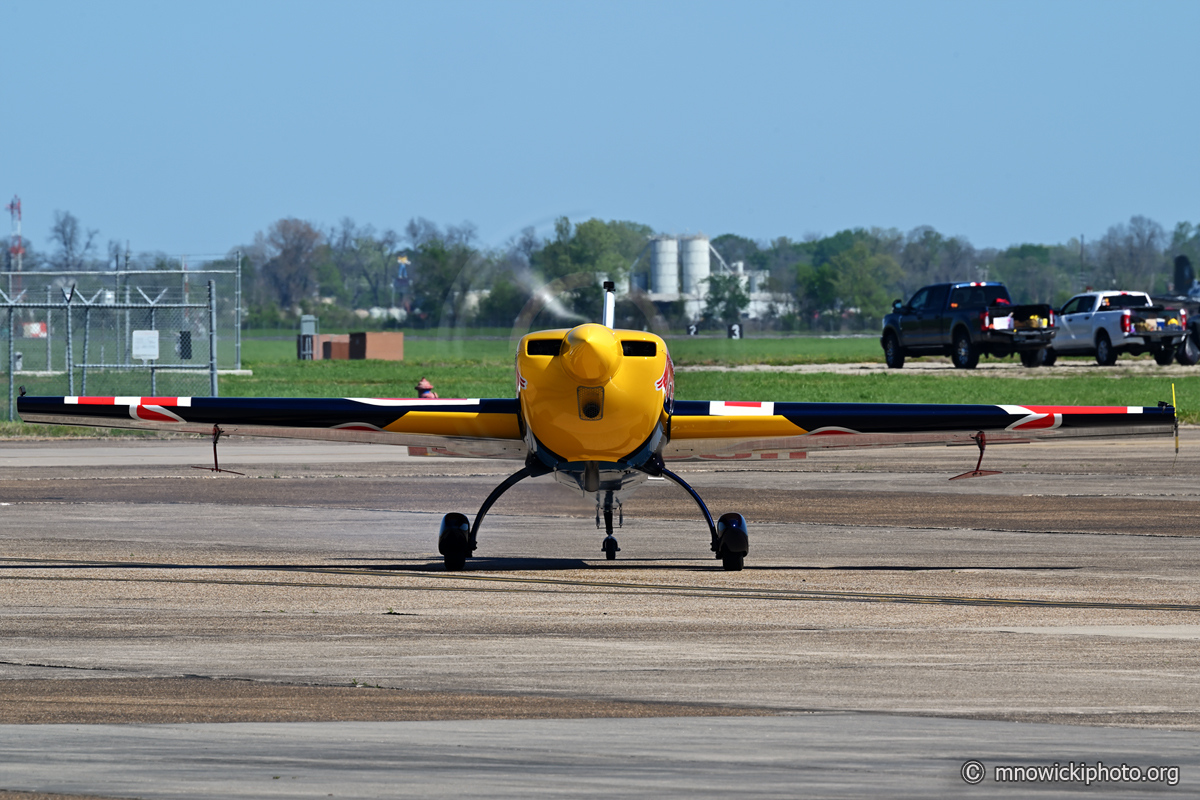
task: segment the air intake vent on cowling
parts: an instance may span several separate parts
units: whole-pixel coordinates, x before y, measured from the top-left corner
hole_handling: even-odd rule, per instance
[[[533,356],[533,355],[544,356],[556,356],[560,354],[563,340],[559,339],[534,339],[527,342],[527,354]]]
[[[652,341],[624,340],[621,343],[624,356],[643,357],[654,357],[656,354],[656,343]]]
[[[594,421],[602,419],[603,415],[604,389],[600,387],[578,387],[577,394],[580,418],[586,421]]]

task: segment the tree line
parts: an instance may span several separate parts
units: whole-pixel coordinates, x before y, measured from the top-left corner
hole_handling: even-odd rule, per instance
[[[399,309],[378,316],[380,325],[426,328],[473,326],[556,326],[600,318],[601,295],[595,288],[605,278],[626,285],[648,286],[650,226],[630,221],[590,219],[576,224],[565,217],[556,221],[552,235],[540,238],[531,227],[498,247],[482,244],[472,223],[443,226],[423,218],[411,219],[401,232],[361,225],[348,218],[329,228],[294,218],[277,219],[248,244],[230,249],[225,265],[241,252],[248,327],[291,327],[299,314],[317,313],[327,329],[362,323],[363,309]],[[774,330],[869,330],[877,328],[895,298],[906,298],[927,283],[975,280],[1003,281],[1017,301],[1059,304],[1085,288],[1120,288],[1165,293],[1172,289],[1172,261],[1181,254],[1200,266],[1200,226],[1181,221],[1170,233],[1153,220],[1138,215],[1111,227],[1096,241],[1071,240],[1057,244],[1020,244],[1003,249],[974,247],[966,237],[945,235],[926,225],[904,233],[896,229],[856,228],[825,236],[759,241],[729,233],[710,241],[727,264],[739,261],[764,276],[765,312],[750,324]],[[71,213],[56,212],[45,252],[25,241],[24,270],[157,269],[178,267],[179,261],[162,253],[131,253],[114,240],[101,252],[98,231],[85,228]],[[751,300],[741,279],[713,272],[699,321],[687,318],[683,302],[652,304],[636,290],[617,305],[621,325],[680,328],[695,322],[712,327],[741,319]]]

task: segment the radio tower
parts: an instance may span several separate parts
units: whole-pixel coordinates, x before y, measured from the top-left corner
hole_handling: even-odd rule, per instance
[[[22,272],[22,258],[25,252],[21,230],[22,215],[21,202],[19,196],[14,195],[13,201],[5,207],[11,213],[13,232],[9,252],[15,265],[15,271]]]

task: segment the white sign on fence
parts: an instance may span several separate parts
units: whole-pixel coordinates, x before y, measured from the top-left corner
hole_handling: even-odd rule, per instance
[[[132,334],[132,358],[139,360],[159,360],[159,330],[134,330]]]

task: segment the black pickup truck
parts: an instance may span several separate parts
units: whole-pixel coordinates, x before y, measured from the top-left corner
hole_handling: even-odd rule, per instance
[[[1041,366],[1055,334],[1054,308],[1046,304],[1013,305],[1005,285],[994,282],[933,284],[918,290],[906,304],[897,299],[893,304],[893,312],[884,317],[881,341],[888,368],[901,368],[907,356],[934,355],[950,355],[955,368],[974,369],[982,354],[1003,358],[1015,352],[1027,368]]]
[[[1193,366],[1200,362],[1200,281],[1196,280],[1195,271],[1187,255],[1177,255],[1174,260],[1174,293],[1151,297],[1151,301],[1155,304],[1186,310],[1187,314],[1189,335],[1178,347],[1175,357],[1178,363],[1185,366]]]

